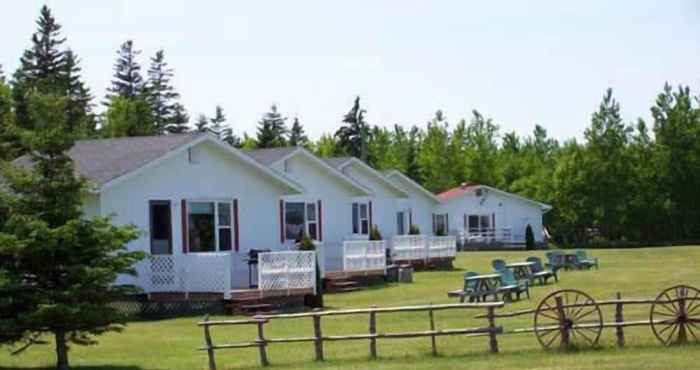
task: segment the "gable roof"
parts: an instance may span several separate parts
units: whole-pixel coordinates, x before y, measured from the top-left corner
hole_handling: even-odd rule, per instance
[[[547,211],[552,209],[551,205],[540,202],[515,194],[504,191],[490,186],[470,183],[464,183],[458,187],[452,188],[437,195],[444,202],[448,202],[474,190],[478,188],[484,188],[499,194],[539,206],[542,210]]]
[[[205,141],[211,142],[227,151],[234,156],[252,165],[289,188],[301,192],[302,188],[297,184],[281,175],[259,164],[209,133],[190,133],[156,136],[130,137],[107,139],[78,140],[68,152],[69,157],[73,160],[76,173],[84,177],[99,188],[106,188],[119,181],[195,145]],[[12,162],[15,166],[32,167],[31,157],[25,155]]]
[[[433,193],[428,190],[400,171],[395,169],[383,171],[384,175],[389,179],[394,178],[400,178],[424,195],[430,199],[437,203],[441,203],[442,202],[441,198],[440,198]]]
[[[297,155],[302,156],[321,166],[331,174],[360,192],[366,195],[371,195],[373,191],[343,173],[334,166],[329,165],[328,162],[318,157],[302,147],[284,147],[282,148],[273,148],[244,151],[244,153],[260,163],[269,167]]]
[[[408,198],[409,194],[391,181],[381,173],[359,159],[354,157],[334,157],[324,159],[328,164],[336,168],[341,171],[350,165],[356,165],[364,169],[390,188]]]

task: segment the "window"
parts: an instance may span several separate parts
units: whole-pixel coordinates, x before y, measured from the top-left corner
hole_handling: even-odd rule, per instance
[[[154,255],[163,254],[172,254],[172,225],[170,201],[151,201],[149,204],[150,230],[150,253]]]
[[[353,203],[352,208],[353,234],[368,235],[369,233],[369,220],[368,203]]]
[[[480,234],[478,233],[484,234],[489,232],[493,225],[491,225],[491,216],[487,215],[468,215],[468,230],[470,234]]]
[[[231,226],[232,214],[230,202],[190,202],[188,209],[188,228],[189,248],[190,252],[203,252],[226,251],[231,250],[232,242],[232,230]]]
[[[435,231],[434,229],[435,234],[440,236],[443,235],[447,235],[449,230],[448,221],[447,222],[448,217],[447,214],[436,214],[435,217]]]
[[[305,231],[313,241],[318,239],[318,221],[315,203],[295,202],[285,202],[285,240],[299,240]]]
[[[406,233],[406,224],[405,219],[407,211],[400,211],[402,212],[397,212],[397,235],[405,235]]]

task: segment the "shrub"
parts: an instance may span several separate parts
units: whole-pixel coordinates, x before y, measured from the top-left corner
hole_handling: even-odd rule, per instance
[[[535,250],[536,248],[534,234],[531,225],[528,224],[525,231],[526,247],[527,250]]]
[[[373,226],[372,226],[369,237],[369,240],[383,240],[379,230],[377,226],[375,225]]]
[[[311,251],[315,250],[315,246],[312,240],[307,233],[303,233],[299,242],[298,243],[298,249],[304,251]]]
[[[418,226],[413,224],[412,224],[409,229],[409,235],[420,235],[420,230]]]

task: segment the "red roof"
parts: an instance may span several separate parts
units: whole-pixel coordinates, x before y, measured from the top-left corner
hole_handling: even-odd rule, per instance
[[[445,191],[437,195],[441,200],[445,201],[453,199],[460,196],[465,193],[478,186],[478,184],[464,183],[458,187],[453,188]]]

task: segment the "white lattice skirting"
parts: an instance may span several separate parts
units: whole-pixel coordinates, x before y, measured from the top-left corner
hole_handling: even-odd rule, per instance
[[[316,254],[312,251],[285,251],[283,252],[271,252],[259,254],[258,275],[258,288],[264,293],[268,291],[285,291],[290,292],[294,290],[312,290],[315,294],[316,290]]]
[[[347,272],[358,271],[386,270],[386,245],[384,241],[376,241],[357,240],[353,241],[343,241],[343,271]]]

